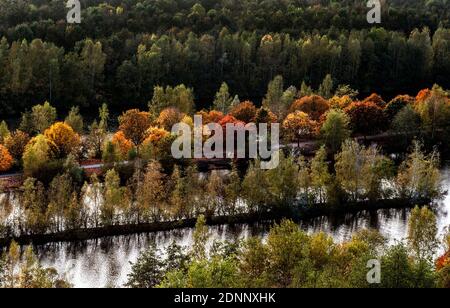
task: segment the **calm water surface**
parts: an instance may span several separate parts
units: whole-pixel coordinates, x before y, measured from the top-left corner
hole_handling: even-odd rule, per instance
[[[68,278],[75,287],[115,287],[122,286],[126,281],[131,268],[130,262],[135,262],[140,253],[152,243],[156,243],[157,247],[163,249],[174,241],[180,245],[188,247],[192,241],[193,229],[183,229],[173,231],[106,238],[78,243],[64,243],[52,244],[36,247],[43,266],[55,267],[59,272],[66,272]],[[309,232],[323,231],[329,233],[338,242],[349,240],[354,232],[362,229],[373,228],[378,230],[392,243],[403,240],[407,234],[407,222],[411,210],[381,210],[373,213],[365,212],[338,218],[323,217],[300,223],[301,228]],[[256,224],[254,225],[220,226],[210,227],[211,242],[215,240],[228,240],[243,239],[253,236],[265,237],[271,224]],[[442,235],[446,227],[450,226],[450,198],[448,194],[437,208],[437,213],[439,230]],[[450,190],[450,168],[445,168],[442,173],[444,190]]]

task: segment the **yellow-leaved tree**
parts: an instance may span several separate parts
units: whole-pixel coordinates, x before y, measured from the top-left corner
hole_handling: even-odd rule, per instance
[[[54,124],[49,128],[45,131],[44,135],[50,142],[55,148],[55,153],[57,157],[64,157],[72,153],[77,153],[79,149],[81,142],[80,137],[70,126],[63,122],[59,122]]]

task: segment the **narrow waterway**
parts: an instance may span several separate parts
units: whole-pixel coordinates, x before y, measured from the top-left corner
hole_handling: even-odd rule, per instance
[[[43,265],[56,268],[60,272],[65,272],[69,280],[76,287],[115,287],[122,286],[126,281],[131,268],[130,262],[134,262],[142,251],[146,249],[152,243],[156,243],[157,247],[163,249],[173,242],[188,247],[192,241],[192,229],[183,229],[174,231],[107,238],[76,243],[54,243],[37,247],[37,251]],[[339,242],[349,240],[355,231],[371,228],[378,230],[392,243],[403,240],[407,234],[407,223],[411,210],[381,210],[374,212],[361,212],[357,214],[343,217],[322,217],[300,223],[301,228],[309,232],[325,231]],[[210,243],[214,240],[232,240],[248,238],[250,236],[256,236],[265,237],[270,227],[270,223],[262,224],[226,226],[228,225],[210,227]],[[439,231],[441,235],[450,224],[450,197],[448,193],[436,209]],[[444,168],[442,172],[442,183],[444,190],[450,190],[450,168]]]

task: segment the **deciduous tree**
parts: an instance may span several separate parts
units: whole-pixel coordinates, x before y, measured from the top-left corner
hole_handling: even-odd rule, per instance
[[[302,138],[310,138],[315,136],[317,129],[317,122],[311,119],[306,113],[300,111],[296,111],[293,113],[289,114],[283,122],[282,126],[284,130],[287,137],[291,140],[297,140],[299,145]]]
[[[117,131],[114,135],[111,141],[112,143],[118,151],[119,153],[120,159],[125,160],[127,159],[130,152],[133,148],[134,146],[131,140],[127,139],[122,131]]]
[[[308,114],[311,119],[315,121],[319,121],[322,115],[327,112],[330,108],[329,103],[325,99],[320,96],[316,95],[310,96],[305,96],[294,102],[290,108],[291,113],[298,111],[304,112],[304,113]]]
[[[0,172],[3,172],[7,171],[12,167],[13,163],[13,158],[10,153],[6,147],[0,144]]]
[[[337,153],[341,147],[342,143],[351,136],[350,125],[350,119],[345,112],[336,109],[332,109],[326,114],[324,122],[320,130],[320,136],[324,145],[328,148],[331,153]]]
[[[124,134],[126,138],[131,140],[135,145],[140,145],[146,136],[145,132],[149,129],[151,122],[149,113],[140,111],[137,109],[133,109],[125,112],[119,118],[119,128]]]
[[[229,114],[238,120],[241,121],[245,123],[249,123],[254,122],[257,110],[255,106],[252,102],[248,101],[245,101],[234,107],[232,109]]]
[[[62,122],[57,122],[59,123],[54,124],[44,132],[45,138],[49,141],[51,145],[55,147],[55,153],[57,157],[64,157],[72,153],[78,153],[81,142],[80,136],[68,125]]]

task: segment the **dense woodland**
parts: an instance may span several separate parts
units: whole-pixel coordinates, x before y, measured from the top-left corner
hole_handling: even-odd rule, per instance
[[[260,103],[265,93],[267,83],[277,75],[283,75],[286,84],[298,87],[304,82],[316,89],[328,73],[336,85],[347,84],[365,94],[377,92],[388,97],[401,93],[414,94],[420,89],[437,83],[446,88],[450,86],[449,48],[450,44],[448,0],[389,1],[383,5],[382,24],[376,28],[366,22],[366,1],[310,1],[302,0],[268,1],[249,0],[241,1],[195,1],[191,0],[169,1],[82,1],[82,23],[78,25],[67,25],[65,18],[67,12],[64,1],[2,0],[0,16],[0,88],[0,109],[3,114],[17,114],[46,100],[67,111],[74,105],[86,110],[106,102],[114,109],[121,111],[125,108],[147,106],[156,86],[184,84],[195,89],[196,110],[209,107],[220,84],[225,81],[234,95]]]
[[[449,155],[450,125],[450,4],[448,0],[394,0],[383,2],[382,25],[374,26],[366,22],[366,1],[284,0],[147,0],[82,1],[82,24],[67,25],[65,1],[0,0],[0,175],[19,173],[23,180],[14,191],[0,183],[0,238],[9,238],[74,230],[199,218],[192,250],[171,245],[164,260],[154,248],[144,253],[134,266],[127,286],[134,287],[306,287],[365,287],[366,260],[376,258],[383,260],[386,287],[449,287],[449,252],[435,261],[439,241],[433,213],[426,208],[413,210],[407,242],[390,247],[379,234],[366,230],[347,243],[337,244],[324,234],[306,235],[288,220],[273,228],[266,243],[254,238],[244,243],[216,243],[208,253],[205,218],[243,214],[296,213],[317,207],[337,209],[350,205],[362,206],[386,200],[400,200],[411,205],[434,202],[444,195],[438,167]],[[170,131],[173,125],[180,122],[193,126],[193,115],[202,115],[203,124],[218,123],[223,127],[231,123],[242,129],[249,123],[280,123],[282,143],[288,147],[281,154],[280,166],[273,170],[261,170],[259,161],[231,161],[228,173],[214,171],[202,176],[193,161],[172,159],[169,148],[177,136]],[[39,265],[31,247],[21,257],[20,249],[14,241],[0,260],[0,287],[69,287],[63,276]],[[301,141],[311,141],[316,147],[310,157],[301,154]],[[86,170],[79,164],[85,160],[100,163],[103,170]],[[382,142],[374,146],[371,138]]]

